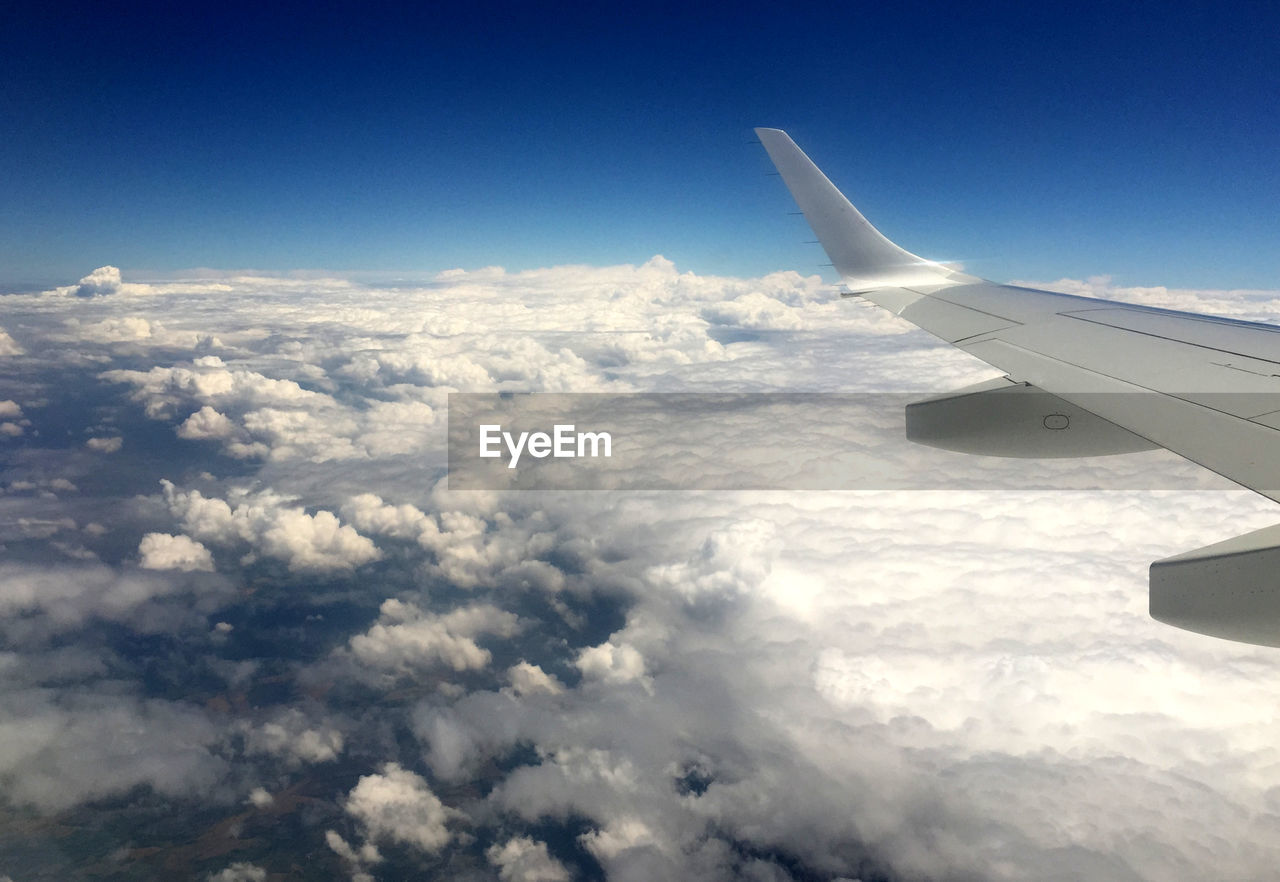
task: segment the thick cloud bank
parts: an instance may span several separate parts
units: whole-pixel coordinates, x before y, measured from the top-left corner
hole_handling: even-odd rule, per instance
[[[896,492],[458,492],[444,476],[449,392],[939,392],[991,377],[991,370],[864,303],[840,300],[815,277],[715,278],[683,273],[659,256],[640,266],[454,271],[416,283],[238,276],[141,283],[108,266],[45,295],[9,295],[1,339],[0,438],[5,444],[0,574],[0,871],[17,877],[281,879],[300,866],[336,878],[872,880],[1268,878],[1280,862],[1280,754],[1273,732],[1280,687],[1277,652],[1199,637],[1154,623],[1145,613],[1148,562],[1276,521],[1273,506],[1159,452],[1078,463],[1094,487],[1148,472],[1183,476],[1186,489],[1154,492],[1041,489],[1057,472],[911,449],[896,419],[860,428],[831,443],[877,443],[901,466],[970,474],[967,490]],[[1278,293],[1115,289],[1104,278],[1052,283],[1063,290],[1262,319],[1280,310]]]

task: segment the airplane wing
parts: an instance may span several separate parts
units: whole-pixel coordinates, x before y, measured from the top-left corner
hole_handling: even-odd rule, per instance
[[[991,283],[911,254],[888,240],[869,223],[782,130],[757,127],[757,135],[832,262],[851,291],[1007,373],[1008,378],[908,406],[907,433],[911,440],[966,452],[1021,456],[1081,456],[1163,447],[1263,495],[1280,502],[1280,327]],[[1280,647],[1280,568],[1279,525],[1152,564],[1149,606],[1153,617],[1178,627],[1243,642]]]

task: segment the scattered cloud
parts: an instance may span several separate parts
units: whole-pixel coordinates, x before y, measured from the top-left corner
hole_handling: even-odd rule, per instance
[[[564,687],[555,677],[548,674],[538,666],[522,661],[508,669],[507,676],[512,692],[518,696],[543,693],[551,695],[559,694],[564,691]]]
[[[634,647],[624,643],[620,645],[609,642],[582,650],[574,663],[587,679],[600,680],[614,684],[643,680],[645,668],[643,656]]]
[[[486,856],[491,864],[498,868],[500,882],[568,882],[571,878],[566,868],[561,863],[550,856],[545,843],[526,837],[515,837],[500,845],[496,844],[486,850]]]
[[[4,328],[0,328],[0,356],[15,356],[24,354],[24,350],[21,347]]]
[[[394,763],[387,763],[379,773],[362,776],[346,799],[346,811],[359,822],[369,841],[386,840],[405,844],[429,853],[439,852],[454,837],[448,823],[465,817],[462,813],[443,804],[432,792],[422,777]]]
[[[199,440],[212,439],[221,440],[231,438],[235,433],[235,426],[228,418],[208,405],[204,405],[201,409],[187,418],[176,430],[178,437],[188,440]]]
[[[60,564],[7,562],[0,565],[0,631],[9,626],[30,629],[38,619],[53,630],[75,629],[94,618],[112,621],[129,621],[136,627],[164,628],[174,626],[176,610],[167,610],[159,601],[185,596],[219,601],[225,597],[225,582],[215,575],[192,573],[174,575],[115,568],[101,563]],[[175,621],[186,621],[186,616],[178,615]]]
[[[224,869],[207,877],[210,882],[264,882],[268,877],[267,870],[247,862],[237,862]]]
[[[343,750],[345,740],[341,731],[335,728],[311,723],[302,712],[296,709],[289,709],[277,714],[274,718],[257,725],[245,724],[243,728],[246,752],[250,754],[265,754],[280,757],[294,765],[329,762],[337,759]]]
[[[62,811],[84,801],[105,798],[144,784],[162,797],[194,799],[207,796],[226,775],[226,762],[214,752],[220,735],[214,723],[198,710],[181,703],[62,689],[59,694],[29,690],[20,692],[5,691],[0,731],[0,780],[4,780],[6,801],[46,812]]]
[[[356,882],[374,878],[360,869],[366,866],[381,863],[383,858],[377,846],[371,842],[365,842],[357,848],[352,846],[347,840],[334,830],[326,830],[325,835],[326,844],[332,851],[353,868],[352,879]]]
[[[344,524],[331,511],[319,510],[313,515],[268,491],[257,494],[241,494],[233,506],[223,499],[204,497],[199,490],[181,491],[169,480],[161,480],[164,496],[170,511],[181,523],[185,531],[198,539],[221,545],[248,543],[265,555],[286,561],[292,571],[326,571],[351,569],[379,558],[380,552],[371,540]]]
[[[207,548],[186,536],[160,533],[149,533],[143,537],[138,548],[143,569],[165,569],[213,571],[214,567],[212,557]]]
[[[424,668],[443,666],[458,671],[483,668],[489,664],[491,654],[475,642],[481,633],[509,637],[518,632],[519,622],[515,615],[488,604],[480,604],[459,608],[444,614],[428,614],[414,605],[392,598],[382,603],[379,619],[368,631],[350,639],[350,649],[356,660],[367,666],[405,673]]]

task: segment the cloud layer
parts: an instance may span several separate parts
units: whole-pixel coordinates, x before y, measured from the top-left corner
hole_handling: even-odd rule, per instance
[[[6,810],[109,831],[61,863],[73,877],[109,859],[138,875],[176,866],[193,878],[264,879],[305,854],[352,878],[424,876],[511,880],[699,878],[709,879],[1264,878],[1280,860],[1275,653],[1172,630],[1146,616],[1146,564],[1275,521],[1273,506],[1157,453],[1080,463],[1095,488],[1145,471],[1184,470],[1189,489],[1157,492],[1026,489],[1027,472],[956,456],[945,468],[974,471],[974,489],[940,492],[457,492],[443,474],[450,391],[748,391],[939,392],[992,376],[990,369],[864,304],[839,300],[816,278],[781,272],[761,279],[699,278],[658,257],[640,266],[460,271],[394,287],[320,278],[219,277],[139,284],[106,266],[63,290],[6,298],[0,426],[6,440],[0,604],[0,784]],[[1057,289],[1262,319],[1280,306],[1276,292],[1119,291],[1099,279],[1055,282]],[[904,467],[935,468],[888,423],[864,428]],[[62,846],[38,838],[0,846],[45,867]]]

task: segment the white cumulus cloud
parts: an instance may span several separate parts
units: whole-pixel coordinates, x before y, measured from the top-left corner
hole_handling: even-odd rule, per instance
[[[257,725],[245,724],[241,728],[245,738],[246,751],[251,754],[266,754],[281,757],[294,766],[308,764],[329,762],[337,759],[343,750],[345,742],[344,735],[339,729],[322,724],[313,724],[298,709],[289,709]]]
[[[540,667],[526,661],[522,661],[508,669],[507,676],[512,692],[517,695],[533,695],[541,693],[551,695],[563,693],[564,686],[553,676],[548,674]]]
[[[351,652],[358,661],[371,667],[406,672],[425,667],[442,666],[458,671],[482,668],[488,665],[491,657],[489,651],[479,646],[475,639],[482,634],[510,637],[517,632],[520,623],[515,615],[488,604],[480,604],[459,608],[444,614],[427,613],[410,603],[389,599],[382,604],[379,620],[364,633],[353,637],[350,642]]]
[[[149,533],[143,537],[138,548],[142,567],[148,569],[174,569],[186,571],[213,571],[214,567],[211,553],[201,544],[183,535],[175,535],[160,533]]]
[[[462,813],[443,804],[432,792],[423,778],[395,763],[388,763],[377,773],[363,776],[347,796],[346,811],[361,824],[368,839],[375,841],[384,839],[409,845],[429,853],[439,852],[454,837],[448,822],[465,817]]]
[[[106,453],[116,453],[123,447],[123,438],[118,436],[111,437],[94,437],[89,439],[86,443],[87,448],[94,451]]]
[[[12,356],[25,354],[21,347],[4,328],[0,328],[0,356]]]
[[[220,544],[249,543],[266,555],[286,561],[292,571],[322,571],[350,569],[380,558],[380,552],[371,540],[344,524],[330,511],[320,510],[312,514],[271,493],[243,497],[234,507],[223,499],[206,497],[197,490],[179,491],[173,483],[164,479],[162,486],[170,511],[180,522],[184,530],[198,539]]]
[[[268,878],[266,869],[247,862],[236,862],[222,870],[207,876],[208,882],[264,882]]]
[[[569,882],[571,877],[564,865],[549,855],[546,843],[527,837],[515,837],[500,845],[496,844],[486,850],[486,858],[498,869],[500,882]]]
[[[191,440],[214,439],[224,439],[229,438],[235,433],[235,426],[227,417],[208,405],[204,406],[187,418],[177,429],[177,433],[180,438]]]
[[[120,270],[116,267],[108,265],[96,269],[79,281],[72,291],[75,296],[85,298],[114,294],[120,290],[122,281]]]

